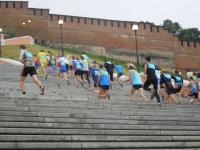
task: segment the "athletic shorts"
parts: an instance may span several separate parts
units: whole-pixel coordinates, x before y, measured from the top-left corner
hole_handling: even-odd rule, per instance
[[[66,66],[61,66],[60,69],[61,74],[62,73],[66,73],[67,71]]]
[[[180,87],[175,88],[175,93],[180,93],[181,92],[182,86],[178,86]]]
[[[82,71],[80,70],[76,70],[74,73],[74,75],[79,76],[83,75],[82,74]]]
[[[40,63],[42,67],[46,67],[48,63],[47,60],[40,60]]]
[[[189,93],[190,98],[191,97],[194,97],[196,100],[198,97],[198,93]]]
[[[69,65],[67,64],[65,64],[66,68],[67,73],[69,70]]]
[[[51,69],[56,70],[56,65],[54,63],[52,66],[51,64]]]
[[[38,68],[40,65],[40,63],[38,62],[36,62],[34,63],[36,68]]]
[[[100,85],[99,87],[104,90],[109,90],[110,86],[108,85]]]
[[[72,72],[73,69],[72,65],[70,65],[70,69]]]
[[[141,84],[136,84],[131,86],[133,87],[133,88],[137,90],[140,90],[138,89],[143,88],[143,85]]]
[[[32,78],[33,75],[37,75],[37,72],[35,67],[33,66],[29,66],[31,67],[25,67],[23,68],[21,76],[26,77],[28,76],[26,75],[30,75]]]
[[[124,74],[122,73],[118,73],[118,78],[122,76]]]
[[[166,87],[166,91],[167,95],[175,94],[176,93],[175,89],[171,83],[167,83]]]

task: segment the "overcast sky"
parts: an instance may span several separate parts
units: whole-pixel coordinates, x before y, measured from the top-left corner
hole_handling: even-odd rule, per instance
[[[178,21],[184,28],[191,27],[196,27],[200,28],[200,0],[29,0],[29,7],[44,8],[49,8],[51,13],[70,15],[79,16],[91,17],[107,19],[121,20],[132,21],[146,21],[153,22],[158,25],[162,24],[163,20],[168,19],[168,18],[174,21]]]

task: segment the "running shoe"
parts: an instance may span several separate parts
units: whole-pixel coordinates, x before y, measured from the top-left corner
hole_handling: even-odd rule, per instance
[[[48,79],[48,75],[46,73],[45,80],[47,80]]]
[[[194,102],[194,99],[193,99],[189,102],[190,104]]]
[[[45,87],[41,87],[40,90],[40,95],[44,95]]]

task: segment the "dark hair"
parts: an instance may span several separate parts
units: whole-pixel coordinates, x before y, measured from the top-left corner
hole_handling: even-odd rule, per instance
[[[148,55],[146,58],[145,56],[145,60],[149,62],[151,61],[151,59]]]
[[[101,63],[99,66],[100,69],[103,69],[103,65]]]
[[[193,81],[194,80],[193,77],[188,78]]]
[[[44,52],[44,50],[40,50],[40,52]]]
[[[177,70],[175,70],[175,74],[179,74],[179,71]]]
[[[85,59],[82,55],[81,58],[80,56],[81,60],[85,60]]]
[[[133,69],[135,68],[131,65],[127,68],[129,69]]]
[[[25,45],[21,45],[20,48],[21,49],[26,49],[26,46]]]

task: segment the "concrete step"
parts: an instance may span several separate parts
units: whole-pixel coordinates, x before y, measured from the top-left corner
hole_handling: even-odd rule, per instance
[[[154,116],[155,118],[158,117],[179,117],[190,117],[199,118],[199,115],[197,114],[187,114],[185,115],[181,113],[178,114],[174,113],[167,113],[147,112],[126,112],[128,113],[123,112],[101,111],[90,110],[86,110],[70,109],[65,110],[67,111],[61,112],[53,112],[49,111],[45,112],[33,111],[32,112],[28,111],[0,111],[0,116],[34,116],[57,117],[65,117],[70,114],[86,114],[93,115],[91,114],[103,115],[103,116],[107,115],[111,116],[109,115],[125,116],[129,117],[136,116]]]
[[[0,142],[99,142],[144,142],[168,142],[200,142],[200,136],[127,136],[119,135],[113,136],[107,135],[109,136],[103,135],[0,135]]]
[[[124,130],[104,129],[80,129],[65,129],[41,128],[29,128],[31,127],[25,128],[11,128],[3,127],[5,128],[0,128],[0,134],[4,134],[27,135],[114,135],[121,136],[119,135],[142,136],[200,136],[200,131],[190,130],[157,130],[153,129],[143,130],[139,130],[131,129],[133,130],[128,130],[122,129]]]
[[[146,149],[152,148],[156,149],[157,148],[161,149],[166,147],[171,148],[196,148],[200,147],[200,143],[198,142],[1,142],[0,144],[0,148],[3,149],[101,149],[105,148],[108,149],[119,148],[123,149],[128,148],[137,149],[135,148]]]
[[[113,119],[109,119],[101,118],[97,119],[85,118],[59,118],[41,117],[25,117],[7,116],[0,116],[0,122],[29,122],[48,123],[76,123],[97,124],[101,123],[106,124],[116,124],[135,125],[157,125],[169,125],[192,126],[196,126],[200,125],[200,121],[198,120],[185,120],[184,118],[181,120],[180,121],[178,117],[176,120],[173,120],[169,118],[169,120],[164,119],[166,118],[161,118],[164,120],[157,120],[157,118],[150,117],[145,119],[140,118],[136,119],[129,120]]]
[[[34,128],[46,128],[65,129],[106,129],[125,130],[187,130],[198,131],[200,130],[200,126],[198,125],[192,125],[192,124],[184,126],[185,125],[179,125],[163,124],[165,125],[159,124],[154,125],[142,124],[134,124],[130,125],[122,124],[117,124],[109,123],[111,124],[97,123],[80,123],[82,122],[76,123],[49,123],[31,122],[0,122],[0,127],[3,128],[7,127],[10,128],[27,128],[25,127]]]

